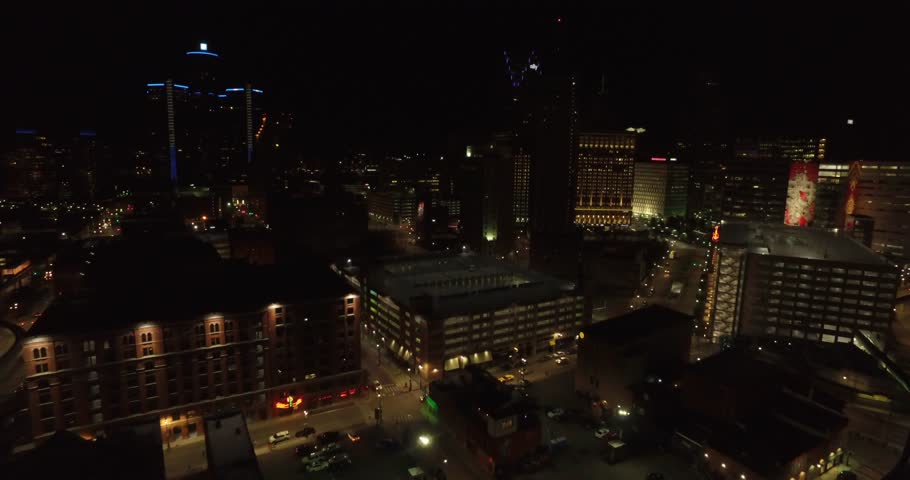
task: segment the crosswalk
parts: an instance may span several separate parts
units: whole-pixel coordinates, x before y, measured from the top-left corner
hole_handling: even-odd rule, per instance
[[[385,396],[394,396],[401,392],[402,388],[399,384],[391,383],[382,385],[382,394]]]

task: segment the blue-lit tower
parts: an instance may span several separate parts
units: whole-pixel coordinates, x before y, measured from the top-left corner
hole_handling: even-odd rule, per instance
[[[219,75],[221,57],[204,42],[196,49],[185,52],[183,65],[179,72],[162,81],[146,84],[148,104],[147,144],[137,156],[136,177],[147,177],[152,185],[168,184],[171,190],[198,189],[245,182],[248,168],[254,159],[255,133],[258,129],[262,110],[261,105],[262,90],[241,82],[242,88],[226,82]]]

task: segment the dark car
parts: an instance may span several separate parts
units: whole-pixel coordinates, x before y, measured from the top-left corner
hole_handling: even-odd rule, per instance
[[[392,438],[385,438],[380,440],[376,444],[376,449],[381,450],[394,450],[399,449],[400,445],[398,441]]]
[[[322,446],[335,442],[339,441],[342,437],[341,433],[337,431],[328,431],[319,434],[316,439],[317,445]]]
[[[306,457],[317,451],[318,447],[312,443],[300,445],[295,448],[295,454],[299,457]]]
[[[316,432],[315,428],[312,427],[308,425],[304,426],[302,430],[300,430],[295,433],[295,437],[308,437]]]
[[[344,453],[340,453],[332,456],[328,459],[329,467],[330,471],[338,471],[343,469],[352,465],[352,462],[348,454]]]

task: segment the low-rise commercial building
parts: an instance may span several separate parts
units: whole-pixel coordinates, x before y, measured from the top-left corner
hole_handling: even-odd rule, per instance
[[[573,339],[590,318],[585,299],[573,284],[489,258],[471,255],[390,258],[366,267],[362,283],[365,301],[365,330],[375,336],[378,348],[387,348],[402,361],[412,366],[426,378],[471,364],[480,364],[508,354],[531,355],[539,351],[553,348],[560,341]]]
[[[688,454],[709,478],[740,479],[811,479],[845,461],[847,417],[843,413],[844,404],[824,388],[826,384],[813,379],[804,372],[761,352],[731,349],[702,361],[687,370],[677,385],[682,405],[674,444]]]
[[[432,413],[439,416],[458,440],[462,441],[481,463],[483,468],[492,473],[500,466],[514,465],[537,450],[542,440],[541,424],[537,408],[510,386],[504,385],[484,369],[476,366],[468,366],[457,374],[431,383],[427,404]]]
[[[653,305],[590,325],[579,334],[578,365],[575,374],[575,389],[609,410],[624,406],[630,409],[635,399],[635,393],[630,387],[649,380],[662,382],[675,376],[688,363],[693,317],[661,306]]]

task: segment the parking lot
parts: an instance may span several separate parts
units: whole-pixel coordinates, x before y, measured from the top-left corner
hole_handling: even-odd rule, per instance
[[[612,465],[603,460],[608,438],[596,438],[593,430],[585,425],[588,419],[592,419],[588,402],[575,394],[574,377],[575,356],[569,355],[570,364],[565,367],[556,366],[554,360],[529,362],[530,394],[537,399],[541,409],[544,443],[559,437],[566,437],[566,445],[560,450],[553,453],[551,465],[535,473],[520,475],[519,478],[538,479],[593,478],[645,479],[649,473],[662,473],[667,480],[694,480],[699,478],[687,463],[672,454],[647,449]],[[559,419],[549,418],[545,413],[550,408],[561,408],[569,414]],[[492,369],[498,376],[503,374],[501,370]]]

